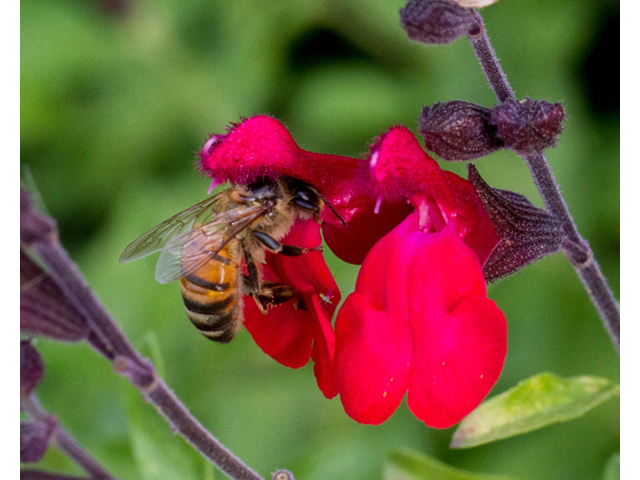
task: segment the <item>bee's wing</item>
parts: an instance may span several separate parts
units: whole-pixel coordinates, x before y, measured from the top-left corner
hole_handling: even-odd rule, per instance
[[[220,194],[208,198],[197,204],[177,214],[158,225],[132,242],[124,251],[121,255],[119,261],[122,263],[127,263],[147,256],[161,250],[171,239],[181,234],[191,231],[196,223],[202,224],[210,222],[214,216],[212,207]]]
[[[215,258],[219,251],[223,249],[232,239],[267,212],[263,206],[259,205],[250,207],[233,209],[216,215],[211,222],[179,235],[175,236],[168,241],[161,253],[157,263],[155,277],[157,282],[164,284],[186,277],[203,267],[206,263]]]

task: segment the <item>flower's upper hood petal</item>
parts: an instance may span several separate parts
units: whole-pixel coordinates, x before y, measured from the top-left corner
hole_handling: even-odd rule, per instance
[[[370,162],[370,173],[378,193],[389,199],[405,198],[411,200],[416,196],[420,198],[427,196],[434,200],[446,221],[455,220],[457,232],[466,244],[473,249],[483,264],[499,239],[472,185],[464,179],[450,172],[442,170],[436,162],[422,149],[414,135],[407,128],[399,126],[391,129],[381,137],[373,147]]]
[[[286,176],[301,180],[316,188],[348,224],[344,228],[338,218],[326,207],[323,212],[323,219],[326,223],[327,243],[338,257],[350,263],[361,263],[370,247],[404,218],[408,210],[401,201],[385,209],[383,216],[374,217],[375,198],[367,161],[348,157],[315,153],[303,150],[298,146],[284,126],[279,121],[267,116],[255,116],[231,127],[226,134],[213,136],[208,140],[200,155],[199,168],[218,183],[248,184],[266,177],[275,178]]]

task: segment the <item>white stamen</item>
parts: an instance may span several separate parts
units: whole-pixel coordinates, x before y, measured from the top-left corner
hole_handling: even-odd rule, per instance
[[[209,149],[214,142],[220,137],[216,135],[215,135],[208,139],[208,140],[205,144],[202,151],[204,153],[203,154],[207,155],[209,153]]]
[[[372,155],[370,159],[370,168],[371,170],[375,169],[377,162],[379,154],[379,151],[375,151]]]
[[[374,209],[374,213],[376,214],[380,213],[379,212],[384,198],[382,194],[378,195]]]

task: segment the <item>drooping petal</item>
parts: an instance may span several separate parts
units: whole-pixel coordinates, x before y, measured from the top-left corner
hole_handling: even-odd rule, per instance
[[[314,371],[320,389],[327,398],[331,398],[338,394],[334,374],[335,336],[330,322],[341,297],[338,287],[320,252],[313,251],[299,256],[293,257],[267,252],[266,261],[262,271],[263,280],[288,285],[296,289],[301,295],[301,299],[293,299],[270,309],[266,315],[262,314],[252,298],[245,298],[245,324],[256,342],[267,354],[283,365],[293,368],[298,368],[306,364],[311,356],[315,364]],[[307,248],[317,247],[322,243],[318,224],[312,220],[299,221],[294,224],[289,234],[282,239],[282,243]]]
[[[339,312],[336,321],[336,369],[340,394],[346,413],[360,423],[378,424],[386,420],[397,408],[406,392],[412,352],[408,313],[409,304],[407,276],[412,250],[424,234],[417,229],[418,215],[413,213],[373,247],[369,253],[359,273],[355,292],[348,297]]]
[[[400,322],[383,310],[379,310],[366,300],[364,296],[356,291],[347,298],[340,310],[336,322],[336,370],[341,401],[347,414],[359,423],[368,424],[380,424],[389,418],[400,404],[407,390],[409,369],[411,361],[411,343],[408,322]]]
[[[408,271],[413,360],[409,381],[408,406],[417,417],[431,427],[446,428],[457,423],[480,403],[498,379],[506,356],[507,332],[505,317],[492,300],[486,299],[486,289],[480,264],[474,252],[464,244],[450,224],[441,232],[425,236],[415,253]]]
[[[317,316],[317,320],[314,324],[315,328],[315,333],[311,355],[314,365],[314,372],[319,388],[328,399],[335,397],[338,392],[335,370],[335,335],[331,323],[331,318],[325,315],[322,303],[326,303],[319,296],[315,295],[311,298],[311,307]]]
[[[275,178],[286,176],[301,180],[317,188],[347,224],[344,228],[339,220],[327,207],[323,213],[327,244],[338,257],[350,263],[361,263],[372,245],[400,222],[409,213],[402,200],[386,207],[383,215],[378,217],[373,215],[375,203],[374,191],[368,171],[368,161],[341,156],[321,154],[305,151],[298,146],[284,126],[279,121],[263,115],[249,118],[234,126],[224,135],[212,136],[206,143],[200,155],[199,168],[218,183],[230,182],[236,184],[247,184],[266,177]],[[356,236],[356,241],[350,240]]]
[[[311,353],[313,339],[315,335],[314,324],[318,320],[314,311],[296,309],[292,300],[271,309],[266,315],[260,311],[253,298],[247,296],[244,300],[244,324],[258,346],[268,355],[278,362],[290,368],[299,368],[307,364]],[[269,275],[265,273],[265,279],[278,281],[275,275]]]

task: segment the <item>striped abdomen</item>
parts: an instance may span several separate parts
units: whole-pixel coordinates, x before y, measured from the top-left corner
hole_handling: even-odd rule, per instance
[[[181,279],[181,291],[187,313],[191,321],[202,334],[211,340],[223,343],[231,341],[242,322],[242,309],[238,267],[235,261],[234,249],[237,248],[236,242],[231,242],[217,254],[229,260],[228,264],[213,259],[192,274]]]

